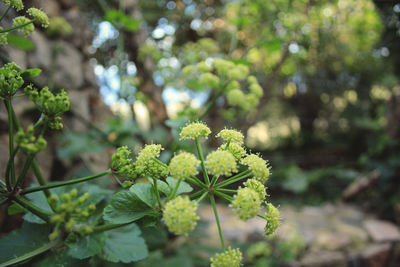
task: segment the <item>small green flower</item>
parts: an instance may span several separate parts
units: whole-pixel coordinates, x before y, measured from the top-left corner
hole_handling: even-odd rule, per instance
[[[242,220],[246,221],[256,216],[257,215],[262,203],[262,201],[259,196],[259,193],[252,189],[246,187],[244,188],[239,188],[236,195],[234,195],[234,198],[231,203],[230,206],[238,216]]]
[[[187,139],[191,139],[193,140],[199,137],[203,137],[207,139],[209,134],[211,133],[211,131],[207,126],[207,125],[201,122],[193,122],[187,125],[188,126],[183,127],[180,133],[180,140]]]
[[[198,206],[197,202],[193,201],[190,201],[189,197],[185,196],[179,196],[166,203],[163,212],[163,221],[167,226],[169,231],[177,235],[186,235],[195,228],[197,222],[200,218],[196,213]]]
[[[7,37],[8,33],[7,32],[5,33],[0,33],[0,45],[4,45],[8,44],[8,40]],[[4,28],[0,26],[0,31],[4,30]]]
[[[185,77],[190,76],[188,75],[192,74],[193,70],[194,70],[194,66],[192,65],[187,65],[189,66],[185,66],[182,70],[182,75]]]
[[[210,72],[212,69],[212,67],[207,64],[207,63],[203,61],[197,64],[197,69],[198,71],[203,73]]]
[[[250,91],[251,92],[255,95],[255,96],[259,98],[263,96],[263,90],[261,86],[257,83],[253,83],[252,85],[251,83],[249,87]]]
[[[5,98],[10,98],[21,88],[24,83],[23,79],[20,75],[20,67],[15,63],[13,62],[5,64],[1,69],[0,67],[0,96],[1,96]]]
[[[54,17],[50,18],[50,23],[48,28],[47,29],[46,33],[50,36],[61,36],[70,34],[73,31],[72,27],[64,17]]]
[[[170,173],[174,178],[179,179],[184,179],[188,177],[197,175],[198,174],[197,167],[199,166],[200,162],[196,157],[196,156],[192,154],[187,152],[183,152],[173,157],[169,165],[169,169]]]
[[[233,106],[238,106],[242,105],[243,102],[245,97],[244,93],[238,88],[237,89],[233,89],[228,92],[227,95],[227,99],[229,104]]]
[[[25,133],[21,128],[17,133],[15,139],[16,142],[20,147],[23,152],[27,154],[35,154],[42,150],[46,148],[47,144],[46,140],[41,136],[40,136],[36,139],[34,135],[34,129],[33,125],[30,125]]]
[[[232,249],[230,246],[226,251],[221,253],[217,253],[210,259],[211,263],[211,267],[239,267],[241,264],[242,258],[242,254],[239,249]]]
[[[27,10],[27,13],[31,16],[36,20],[40,22],[43,28],[47,28],[49,25],[49,19],[46,13],[39,9],[35,8],[31,8]]]
[[[256,179],[263,183],[264,183],[268,180],[270,173],[269,168],[266,161],[254,154],[250,154],[245,157],[242,161],[242,165],[247,165],[248,167],[252,172]]]
[[[276,229],[278,228],[280,220],[280,216],[279,211],[273,204],[269,203],[267,203],[266,208],[267,209],[266,216],[267,223],[265,227],[265,232],[266,236],[268,236],[275,232]]]
[[[216,89],[219,87],[220,81],[219,77],[211,73],[207,72],[202,74],[199,79],[199,84],[202,86],[211,88]]]
[[[163,149],[161,145],[151,144],[153,145],[146,145],[138,154],[135,164],[136,169],[137,173],[145,177],[149,177],[158,179],[164,177],[168,175],[168,168],[161,163],[155,158],[159,157],[160,153]]]
[[[247,77],[249,73],[249,69],[247,66],[240,64],[236,66],[229,70],[227,74],[231,79],[236,80],[241,80]]]
[[[222,138],[224,141],[234,143],[243,144],[244,137],[242,133],[236,130],[230,129],[223,129],[225,130],[221,130],[216,136]]]
[[[13,19],[13,27],[18,27],[24,25],[23,27],[18,30],[22,32],[25,36],[29,36],[34,30],[35,29],[33,23],[27,24],[32,21],[24,16],[20,16]]]
[[[247,153],[244,147],[237,143],[231,143],[228,145],[227,143],[222,145],[217,149],[220,150],[224,150],[228,151],[234,156],[236,160],[240,162],[241,160],[246,154]]]
[[[126,145],[122,147],[119,147],[116,151],[116,153],[112,155],[111,166],[112,172],[124,178],[131,179],[135,179],[137,176],[136,169],[135,171],[135,166],[132,162],[132,160],[130,156],[131,152]]]
[[[261,201],[264,201],[266,197],[267,196],[265,187],[262,183],[257,180],[253,178],[248,180],[243,184],[248,188],[249,188],[253,190],[259,194],[259,197]]]
[[[213,61],[213,65],[214,65],[216,69],[218,74],[224,76],[228,75],[229,70],[231,70],[235,65],[233,62],[226,60],[218,58],[215,58]]]
[[[18,11],[22,10],[24,8],[23,1],[21,0],[0,0],[4,3],[8,5],[10,5]]]
[[[213,175],[219,176],[223,175],[226,176],[230,176],[232,173],[237,172],[237,165],[235,157],[229,152],[228,151],[220,150],[216,150],[218,151],[211,152],[207,157],[205,163],[209,173]]]

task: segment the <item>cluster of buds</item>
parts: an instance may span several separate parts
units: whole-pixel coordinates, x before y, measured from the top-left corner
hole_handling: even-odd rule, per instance
[[[239,249],[233,249],[229,247],[225,252],[215,254],[210,260],[211,260],[211,267],[239,267],[241,264],[242,258],[242,254]]]
[[[72,189],[70,192],[62,194],[60,198],[56,195],[51,195],[47,200],[49,204],[53,209],[55,213],[50,219],[51,223],[56,224],[54,231],[49,235],[50,240],[55,240],[60,235],[60,230],[64,230],[68,232],[75,231],[82,235],[89,234],[93,232],[93,228],[83,223],[96,211],[96,205],[94,204],[85,205],[90,195],[86,193],[79,197],[77,197],[78,193],[77,189]]]
[[[189,65],[182,69],[182,74],[188,79],[187,86],[191,89],[197,89],[191,85],[196,85],[195,81],[197,81],[201,89],[206,88],[221,91],[226,94],[228,102],[231,106],[239,107],[246,111],[253,110],[259,104],[259,100],[263,95],[263,90],[255,76],[249,76],[249,67],[243,64],[236,64],[231,61],[219,58],[215,58],[211,61],[209,60],[200,62],[195,65]]]
[[[123,177],[127,179],[134,179],[138,176],[135,170],[135,166],[132,161],[133,161],[131,157],[130,158],[131,152],[126,146],[123,146],[118,148],[115,154],[113,154],[111,162],[111,169],[113,173],[119,176]]]
[[[16,142],[24,153],[33,155],[46,148],[47,144],[46,140],[41,136],[37,138],[35,138],[33,125],[30,125],[25,132],[21,129],[17,132],[16,137]]]
[[[5,64],[1,69],[0,67],[0,97],[6,98],[10,98],[11,97],[23,86],[24,82],[23,78],[21,76],[20,67],[15,63],[13,62]]]
[[[53,94],[48,87],[44,87],[40,92],[35,88],[31,84],[25,88],[24,91],[35,104],[39,111],[41,111],[48,123],[50,128],[55,129],[62,129],[63,125],[61,121],[61,115],[65,112],[69,110],[70,106],[70,101],[65,90],[62,89],[59,93]]]

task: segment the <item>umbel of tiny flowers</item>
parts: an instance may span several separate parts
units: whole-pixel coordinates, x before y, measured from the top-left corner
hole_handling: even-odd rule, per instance
[[[259,196],[259,193],[252,189],[246,187],[242,188],[239,188],[230,205],[231,207],[240,219],[246,221],[256,216],[260,209],[262,202]]]
[[[238,162],[241,162],[241,160],[247,153],[244,147],[241,145],[237,143],[225,143],[227,144],[223,144],[217,149],[220,150],[226,150],[230,152],[235,158]]]
[[[24,80],[23,79],[20,75],[20,67],[15,63],[13,62],[5,64],[1,69],[0,67],[0,96],[4,98],[9,98],[13,96],[22,86],[24,84]]]
[[[200,164],[200,162],[196,157],[196,156],[190,153],[186,152],[183,152],[179,154],[174,156],[171,160],[169,165],[169,169],[170,173],[174,178],[179,179],[184,179],[198,174],[198,170],[197,169]]]
[[[27,154],[35,154],[39,152],[40,151],[45,149],[47,144],[46,140],[41,136],[40,136],[36,139],[34,135],[34,129],[33,125],[30,125],[25,132],[21,129],[17,132],[16,137],[15,139],[17,144],[18,144],[23,152]]]
[[[255,177],[257,179],[264,184],[268,179],[270,174],[269,168],[268,166],[268,162],[264,160],[260,157],[254,154],[249,154],[251,155],[247,155],[243,160],[242,158],[242,163],[243,165],[247,165],[250,170]]]
[[[192,122],[187,125],[181,129],[180,136],[180,140],[186,139],[190,139],[194,140],[197,138],[202,137],[206,139],[208,138],[208,136],[211,132],[211,130],[202,122]]]
[[[162,177],[166,177],[168,174],[168,168],[160,163],[157,158],[159,157],[160,153],[163,149],[161,145],[151,144],[153,145],[146,145],[138,154],[135,164],[136,172],[144,177],[150,177],[156,179],[158,179]]]
[[[24,8],[23,1],[21,0],[1,0],[1,2],[6,3],[4,4],[10,5],[18,11],[22,10]]]
[[[278,228],[280,220],[280,216],[279,211],[273,204],[269,203],[267,203],[266,206],[267,211],[266,212],[265,218],[267,221],[267,223],[265,227],[265,235],[268,236],[275,232],[276,229]]]
[[[112,155],[111,166],[111,168],[112,172],[124,178],[129,179],[134,179],[138,176],[135,169],[135,165],[131,162],[133,161],[131,157],[130,158],[131,152],[126,145],[122,147],[117,148],[116,153]]]
[[[233,249],[230,247],[224,252],[215,254],[210,260],[211,260],[211,267],[239,267],[241,264],[242,258],[242,254],[239,249]]]
[[[178,196],[168,202],[165,206],[163,210],[163,220],[167,227],[169,231],[177,235],[186,235],[195,228],[196,225],[199,218],[196,213],[198,207],[198,203],[194,201],[190,201],[189,197],[185,196]]]
[[[228,151],[220,150],[216,150],[218,151],[211,152],[207,157],[205,163],[209,173],[218,176],[224,175],[225,176],[229,176],[233,173],[237,172],[237,165],[235,157],[229,152]]]
[[[23,26],[23,27],[19,29],[25,36],[29,36],[30,34],[34,32],[35,27],[34,26],[31,22],[32,21],[24,16],[20,16],[13,19],[13,27],[18,27]]]
[[[49,19],[46,13],[39,9],[35,8],[31,8],[29,9],[28,9],[27,13],[31,16],[36,20],[40,22],[43,28],[47,28],[49,25]]]
[[[244,181],[244,185],[248,188],[253,190],[258,193],[260,200],[263,201],[265,200],[267,195],[265,187],[262,183],[257,180],[253,178],[254,179],[250,179],[245,182]]]
[[[223,129],[225,130],[221,130],[216,136],[222,138],[225,142],[234,143],[241,145],[242,145],[244,141],[244,137],[242,133],[238,131],[231,129]]]

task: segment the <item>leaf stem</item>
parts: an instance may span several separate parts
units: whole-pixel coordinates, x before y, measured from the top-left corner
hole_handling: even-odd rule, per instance
[[[159,194],[157,179],[156,178],[152,178],[153,180],[153,186],[156,193],[157,200],[160,210],[162,207],[160,196],[160,192]]]
[[[87,235],[95,234],[97,233],[106,231],[118,228],[134,223],[136,221],[131,221],[131,222],[120,224],[106,224],[94,227],[93,226],[93,231],[89,234]]]
[[[25,162],[21,172],[18,177],[17,181],[13,189],[13,192],[16,192],[17,188],[22,184],[29,169],[33,160],[34,155],[28,155],[28,156]]]
[[[216,182],[218,180],[219,176],[215,175],[215,177],[214,175],[211,181],[211,184],[209,185],[213,186]]]
[[[215,185],[216,189],[217,188],[231,184],[236,182],[240,180],[248,177],[252,175],[250,170],[246,170],[242,172],[234,176],[233,176],[226,180],[222,182]]]
[[[208,192],[204,189],[202,189],[196,192],[191,195],[190,196],[191,199],[194,199],[199,196],[205,192]]]
[[[49,215],[50,217],[50,214],[34,205],[24,198],[22,197],[17,197],[13,198],[13,202],[14,201],[25,208],[26,209],[48,223],[50,222]]]
[[[199,156],[201,162],[201,166],[203,174],[203,175],[206,185],[209,185],[210,183],[210,182],[206,169],[205,164],[204,157],[198,136],[197,138],[196,136],[195,140],[196,146]]]
[[[14,127],[12,107],[11,100],[6,98],[5,103],[7,109],[9,126],[9,149],[10,169],[10,176],[6,174],[6,182],[8,190],[11,190],[13,184],[14,185],[15,183],[15,174],[14,155],[15,157],[14,150]]]
[[[220,192],[233,193],[237,193],[237,190],[233,189],[227,189],[221,188],[217,188],[216,191]]]
[[[220,223],[216,206],[215,199],[213,194],[210,194],[210,200],[213,208],[214,214],[217,224],[220,240],[223,251],[225,251],[225,246],[224,239],[221,226]]]
[[[229,202],[230,202],[234,199],[232,197],[228,195],[218,191],[214,191],[215,194],[224,199],[228,201]]]
[[[207,196],[209,192],[205,191],[207,192],[204,192],[197,200],[196,198],[197,203],[199,203]]]
[[[42,186],[46,185],[46,182],[38,165],[35,159],[33,159],[32,164],[32,169],[36,178],[37,178],[38,183]],[[43,191],[46,197],[50,197],[51,194],[49,190],[47,189],[43,189]]]
[[[64,181],[55,182],[46,184],[47,185],[33,187],[24,189],[22,190],[21,194],[27,194],[47,189],[59,187],[83,182],[98,178],[106,175],[111,174],[111,170],[109,170],[96,174],[80,178],[73,179]]]
[[[171,199],[174,197],[180,184],[182,180],[183,179],[179,179],[177,183],[172,192],[168,198]]]
[[[207,189],[208,187],[202,182],[197,178],[193,176],[194,177],[186,177],[185,179],[193,184],[194,184],[202,188]]]

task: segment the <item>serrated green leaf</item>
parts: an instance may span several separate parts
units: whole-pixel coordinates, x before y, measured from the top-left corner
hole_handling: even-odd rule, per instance
[[[129,191],[133,192],[136,196],[150,207],[155,207],[157,204],[157,199],[156,194],[152,185],[150,184],[142,183],[139,183],[132,185],[129,190]]]
[[[23,256],[44,246],[49,243],[48,236],[50,232],[50,227],[47,225],[43,225],[31,224],[24,221],[22,228],[15,230],[6,236],[0,239],[0,264],[17,258]]]
[[[81,237],[79,237],[75,243],[71,244],[67,244],[70,249],[68,251],[68,255],[74,258],[80,259],[84,259],[95,255],[101,252],[105,244],[105,234],[103,233],[99,233]]]
[[[193,191],[193,188],[187,183],[183,181],[182,180],[176,192],[175,196],[176,196],[183,193],[187,193]],[[173,190],[178,182],[178,179],[176,179],[172,177],[167,177],[167,182],[172,190]]]
[[[140,231],[139,227],[135,224],[132,224],[105,232],[106,237],[105,241],[105,245],[102,252],[101,256],[106,260],[113,262],[120,262],[127,263],[144,259],[148,256],[148,251],[147,246],[144,240],[140,235]]]
[[[67,255],[68,250],[62,249],[64,250],[59,250],[48,255],[43,259],[33,264],[33,267],[50,267],[48,266],[57,267],[86,267],[90,266],[87,261],[83,260],[79,260],[71,257]]]
[[[142,202],[133,192],[129,191],[121,191],[114,195],[109,205],[107,205],[103,212],[103,218],[108,222],[115,224],[121,224],[131,222],[139,219],[147,215],[151,215],[155,212]]]
[[[31,69],[27,69],[21,72],[20,73],[21,77],[24,79],[36,77],[40,75],[42,71],[42,70],[37,68],[33,68]]]
[[[27,51],[30,51],[35,49],[35,44],[29,40],[21,36],[10,33],[7,35],[7,39],[8,43],[9,44],[19,49]]]

